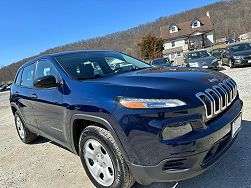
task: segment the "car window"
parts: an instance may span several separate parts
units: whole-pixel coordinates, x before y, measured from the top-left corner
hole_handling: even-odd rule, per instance
[[[122,59],[120,59],[115,57],[111,57],[107,56],[109,57],[105,57],[105,60],[108,64],[112,70],[122,69],[127,70],[133,69],[135,67],[132,64]]]
[[[20,85],[22,73],[23,71],[23,69],[21,69],[18,73],[15,80],[15,84]]]
[[[59,76],[54,67],[50,61],[46,59],[45,59],[37,61],[36,70],[35,74],[34,79],[36,79],[46,76],[54,76],[58,82],[59,79]]]
[[[230,51],[235,52],[243,51],[247,50],[251,50],[251,44],[249,44],[243,43],[245,44],[241,44],[228,47],[230,48]]]
[[[206,51],[196,51],[198,52],[194,52],[190,53],[187,55],[188,59],[192,59],[201,58],[212,56]]]
[[[162,58],[160,59],[156,59],[152,61],[152,65],[158,66],[159,65],[167,65],[171,66],[171,63],[169,59],[167,58]]]
[[[102,51],[98,52],[86,52],[72,53],[56,56],[56,59],[58,62],[68,74],[72,78],[77,80],[92,79],[102,76],[121,73],[150,67],[149,65],[141,61],[121,53],[116,52]]]
[[[28,87],[32,87],[33,85],[33,77],[35,65],[34,63],[30,65],[25,67],[23,70],[22,76],[20,84],[22,86]]]

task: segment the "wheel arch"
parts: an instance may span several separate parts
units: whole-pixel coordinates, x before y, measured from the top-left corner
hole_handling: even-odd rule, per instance
[[[71,136],[72,148],[74,153],[78,154],[78,144],[80,135],[83,129],[90,125],[94,125],[105,129],[109,131],[110,131],[118,146],[126,161],[128,161],[128,158],[124,148],[117,134],[112,126],[107,120],[100,117],[90,115],[86,114],[76,114],[72,116],[71,121]]]
[[[11,103],[10,107],[11,105],[11,110],[13,114],[14,116],[17,111],[19,112],[19,108],[18,107],[15,103]]]

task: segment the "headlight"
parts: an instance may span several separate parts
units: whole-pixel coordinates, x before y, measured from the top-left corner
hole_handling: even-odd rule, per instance
[[[119,99],[118,97],[118,102],[123,106],[129,108],[139,108],[137,109],[144,108],[170,108],[175,107],[182,106],[186,105],[186,103],[180,100],[176,99],[144,99],[132,98],[128,98],[120,97]]]
[[[243,59],[243,57],[241,56],[233,56],[234,59]]]
[[[168,140],[176,138],[184,135],[192,131],[193,130],[191,124],[189,123],[185,123],[181,124],[177,124],[169,126],[166,127],[162,132],[162,139],[164,140]]]
[[[194,63],[189,63],[189,66],[192,67],[199,67],[199,63],[197,62],[192,62]]]

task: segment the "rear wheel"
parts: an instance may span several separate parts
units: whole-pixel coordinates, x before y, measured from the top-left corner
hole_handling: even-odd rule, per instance
[[[99,188],[109,187],[114,188],[128,188],[132,186],[134,182],[134,179],[120,151],[117,146],[117,145],[110,132],[102,128],[94,126],[89,126],[85,129],[84,129],[80,137],[79,145],[80,157],[82,163],[88,176],[94,185]]]
[[[16,129],[20,139],[21,139],[21,141],[27,144],[33,142],[35,139],[36,141],[37,135],[31,132],[26,126],[24,122],[18,112],[16,112],[15,115],[15,121]]]

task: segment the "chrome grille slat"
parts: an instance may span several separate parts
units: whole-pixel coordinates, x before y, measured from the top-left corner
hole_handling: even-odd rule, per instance
[[[227,79],[217,85],[215,85],[211,88],[206,89],[204,92],[200,92],[196,94],[196,96],[203,104],[205,109],[206,115],[206,119],[208,120],[212,118],[216,115],[220,113],[233,103],[236,97],[238,92],[236,83],[231,79]]]

